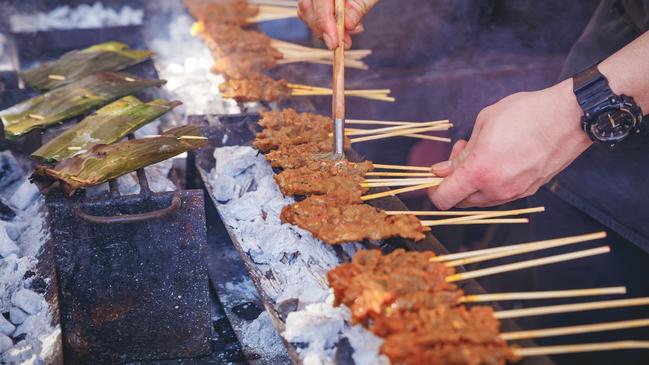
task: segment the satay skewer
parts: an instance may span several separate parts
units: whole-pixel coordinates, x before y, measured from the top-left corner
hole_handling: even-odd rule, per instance
[[[596,240],[608,237],[605,231],[598,232],[580,235],[559,238],[511,245],[502,246],[485,249],[469,251],[432,257],[429,261],[434,262],[443,262],[464,259],[477,256],[488,255],[498,252],[509,251],[527,247],[559,247],[553,245],[565,245],[569,244]]]
[[[442,182],[440,181],[433,182],[406,187],[387,191],[378,193],[361,196],[361,200],[366,201],[385,197],[392,196],[408,192],[426,189],[437,186]]]
[[[576,312],[596,310],[603,310],[617,308],[621,308],[637,306],[644,306],[649,305],[649,297],[622,299],[601,301],[555,305],[508,310],[494,312],[494,317],[499,320],[525,317]]]
[[[528,339],[537,338],[551,337],[600,332],[634,328],[649,327],[649,319],[637,319],[635,320],[629,320],[583,325],[560,327],[521,331],[501,333],[501,338],[507,341]]]
[[[356,129],[348,130],[348,135],[365,135],[380,134],[407,129],[411,129],[436,126],[440,128],[435,130],[446,130],[451,129],[453,125],[447,120],[441,120],[439,121],[433,121],[417,123],[380,128],[368,129]]]
[[[499,224],[525,224],[529,223],[529,218],[503,218],[499,219],[497,218],[495,219],[482,219],[449,223],[445,225],[478,225]],[[425,224],[421,225],[429,226]]]
[[[565,254],[551,256],[508,264],[476,270],[458,273],[446,277],[446,281],[450,283],[487,276],[541,266],[574,260],[597,255],[609,253],[611,248],[608,246],[602,246],[596,248],[573,252]]]
[[[522,348],[514,348],[513,351],[516,356],[523,357],[554,355],[576,353],[602,351],[621,350],[644,349],[649,349],[649,341],[620,341],[580,344],[566,345],[546,346]]]
[[[397,165],[385,164],[379,164],[373,163],[373,167],[376,169],[395,170],[411,171],[430,172],[432,167],[420,166]]]
[[[444,131],[449,129],[452,125],[448,126],[433,126],[418,128],[403,129],[381,134],[374,134],[361,137],[352,138],[350,143],[356,143],[393,137],[405,136],[415,134],[432,131]],[[449,141],[451,140],[446,138],[444,139]]]
[[[474,215],[434,220],[428,221],[424,221],[428,226],[443,225],[460,222],[492,218],[515,215],[544,212],[546,208],[542,207],[536,207],[532,208],[528,208],[515,210],[503,211],[496,211],[490,212]]]
[[[517,292],[496,293],[473,295],[466,295],[459,298],[458,303],[476,303],[500,301],[523,300],[555,299],[609,295],[622,295],[627,293],[626,287],[621,286],[615,287],[561,290],[545,291]]]

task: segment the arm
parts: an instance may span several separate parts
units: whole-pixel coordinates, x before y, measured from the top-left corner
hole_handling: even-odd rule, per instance
[[[337,48],[339,42],[336,27],[334,12],[334,0],[298,0],[298,15],[309,27],[318,38],[322,38],[329,49],[333,49]],[[352,43],[350,35],[359,33],[364,31],[362,23],[363,18],[379,0],[347,0],[345,19],[345,23],[346,33],[344,42],[346,47],[350,48]]]
[[[448,209],[454,206],[464,207],[473,206],[490,206],[504,203],[531,195],[570,164],[592,144],[580,126],[581,110],[574,95],[572,78],[543,90],[513,94],[479,112],[470,141],[459,140],[454,146],[449,160],[433,166],[433,172],[446,179],[437,189],[428,192],[431,199],[439,209]],[[645,114],[649,109],[649,32],[647,32],[598,65],[600,72],[606,76],[613,92],[633,97]]]

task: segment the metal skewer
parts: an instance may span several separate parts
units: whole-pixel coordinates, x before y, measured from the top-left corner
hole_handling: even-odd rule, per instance
[[[345,56],[345,44],[344,46],[345,27],[344,23],[345,17],[345,0],[335,0],[335,12],[339,42],[337,48],[334,52],[333,79],[333,90],[332,111],[334,123],[333,130],[333,136],[334,144],[333,152],[338,157],[344,156],[345,122],[345,93],[344,76],[345,66],[344,62]]]

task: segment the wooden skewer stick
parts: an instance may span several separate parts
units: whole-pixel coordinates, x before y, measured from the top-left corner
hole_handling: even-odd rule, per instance
[[[371,135],[362,137],[359,137],[351,139],[351,143],[355,143],[367,141],[401,136],[409,134],[426,132],[431,131],[447,130],[442,127],[438,126],[430,126],[428,127],[416,128],[408,129],[404,129],[387,133]]]
[[[421,166],[415,166],[399,165],[381,164],[377,164],[373,163],[373,167],[376,169],[396,170],[413,171],[418,171],[429,172],[431,171],[431,167]]]
[[[250,0],[246,1],[250,4],[265,5],[281,6],[288,7],[293,7],[293,8],[297,7],[297,2],[292,0]]]
[[[396,181],[374,182],[362,182],[360,187],[366,187],[370,188],[377,187],[389,187],[410,186],[414,186],[423,184],[436,182],[437,183],[441,183],[442,178],[431,178],[427,179],[414,179],[416,180],[401,179],[404,181]]]
[[[471,257],[491,254],[497,252],[515,250],[523,247],[532,246],[539,246],[543,247],[547,245],[560,244],[568,244],[589,241],[606,238],[607,234],[604,231],[593,233],[547,240],[511,245],[490,248],[459,253],[437,256],[430,259],[433,262],[451,261]]]
[[[332,95],[332,118],[334,122],[333,128],[334,132],[333,139],[334,143],[333,152],[338,155],[344,155],[345,125],[345,97],[346,93],[345,86],[345,68],[344,64],[345,56],[345,46],[344,42],[345,28],[345,0],[335,0],[335,13],[338,42],[338,46],[334,51]]]
[[[473,225],[496,224],[525,224],[529,223],[529,218],[504,218],[502,219],[485,219],[465,221],[459,222],[450,223],[447,225]],[[422,225],[427,226],[431,226],[423,222],[422,221]]]
[[[445,262],[446,266],[454,267],[491,260],[506,257],[537,251],[544,250],[556,247],[564,246],[584,242],[582,241],[550,241],[549,243],[532,245],[522,245],[516,248],[510,250],[494,252],[494,253],[449,261]]]
[[[403,125],[412,125],[412,127],[416,127],[419,123],[415,122],[397,121],[387,121],[369,120],[365,120],[349,119],[351,120],[347,120],[348,124],[369,125],[388,125],[392,126]]]
[[[48,79],[60,81],[65,81],[66,79],[66,77],[62,75],[54,74],[50,74],[49,76],[48,74]]]
[[[393,196],[403,193],[424,189],[427,189],[438,185],[442,182],[432,182],[430,183],[422,184],[403,188],[391,190],[374,194],[367,195],[361,196],[361,200],[365,201],[384,197]]]
[[[494,313],[494,318],[501,319],[518,318],[531,316],[544,315],[585,311],[628,307],[637,306],[644,306],[649,305],[649,297],[645,297],[641,298],[637,298],[613,300],[557,305],[546,306],[500,311]]]
[[[635,328],[645,327],[649,326],[649,319],[638,319],[636,320],[631,320],[593,324],[542,329],[523,331],[502,333],[501,338],[508,341],[515,340],[568,335],[590,333]]]
[[[442,225],[446,225],[451,223],[474,220],[492,218],[500,217],[533,213],[544,212],[546,208],[542,207],[537,207],[535,208],[529,208],[516,210],[502,211],[497,211],[476,215],[443,219],[436,220],[430,221],[425,221],[431,225],[429,226]]]
[[[417,123],[415,126],[411,125],[403,125],[371,129],[357,129],[352,132],[349,132],[348,135],[362,135],[383,134],[389,132],[402,130],[407,129],[420,128],[434,126],[438,126],[441,128],[438,130],[447,130],[451,128],[452,124],[447,120],[442,121],[436,121]]]
[[[616,341],[612,342],[592,343],[584,344],[564,345],[521,348],[517,348],[513,349],[516,356],[522,357],[541,356],[563,354],[600,351],[622,350],[641,349],[649,349],[649,341]]]
[[[454,282],[492,275],[502,273],[557,263],[562,262],[608,253],[610,252],[610,246],[602,246],[597,248],[580,251],[564,254],[535,259],[509,264],[503,265],[477,270],[454,274],[447,277],[446,282]]]
[[[495,211],[385,211],[386,214],[391,215],[404,215],[427,216],[453,216],[451,217],[460,216],[470,216],[479,215],[491,212],[497,212]],[[401,175],[370,175],[373,176],[403,176]],[[430,174],[431,178],[435,176],[434,174]],[[399,174],[408,174],[406,173],[396,173]],[[366,174],[365,176],[371,176]]]
[[[437,177],[433,173],[419,172],[368,172],[364,175],[366,176],[389,177]],[[411,214],[416,212],[403,211],[405,212],[402,214]]]
[[[544,291],[522,292],[498,293],[475,295],[466,295],[458,299],[458,303],[474,303],[498,301],[523,300],[555,299],[562,298],[584,297],[591,296],[609,295],[626,294],[626,287],[622,286],[613,287],[586,289],[559,290],[555,291]]]

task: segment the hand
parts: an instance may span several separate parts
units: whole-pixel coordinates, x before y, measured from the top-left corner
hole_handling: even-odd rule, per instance
[[[454,207],[491,206],[508,202],[534,194],[538,189],[566,167],[591,145],[591,141],[581,129],[579,123],[582,112],[572,91],[572,78],[547,89],[538,91],[513,94],[482,110],[479,114],[469,141],[459,140],[453,147],[450,160],[434,165],[432,169],[434,173],[446,178],[437,189],[428,191],[430,198],[437,207],[444,210]]]
[[[298,15],[309,27],[317,37],[323,39],[328,48],[332,50],[338,47],[339,43],[334,12],[334,0],[298,0]],[[360,33],[364,31],[362,22],[363,18],[379,0],[346,0],[345,26],[346,32],[344,39],[346,49],[351,48],[352,42],[350,35]]]

